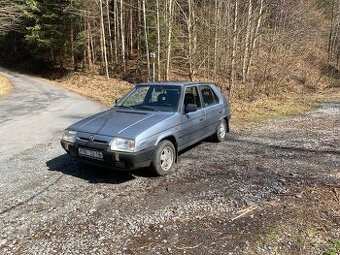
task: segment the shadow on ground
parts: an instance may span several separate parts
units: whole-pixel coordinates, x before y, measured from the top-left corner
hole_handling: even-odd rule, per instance
[[[103,183],[118,184],[130,181],[138,177],[152,178],[159,177],[149,168],[143,168],[134,170],[130,172],[124,172],[92,165],[83,163],[71,158],[68,154],[64,154],[57,157],[46,162],[47,167],[51,171],[57,171],[67,175],[69,175],[86,180],[90,183]],[[191,146],[183,151],[181,151],[179,155],[180,159],[189,151],[195,148],[203,142],[200,142],[196,144]]]
[[[64,154],[57,157],[46,162],[47,167],[51,171],[57,171],[62,173],[68,175],[83,179],[91,183],[99,183],[118,184],[130,181],[136,178],[131,173],[127,172],[121,172],[109,169],[99,167],[85,164],[72,159],[68,154]]]

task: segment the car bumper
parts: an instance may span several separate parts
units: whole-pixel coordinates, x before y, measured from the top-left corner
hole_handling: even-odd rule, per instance
[[[66,152],[71,156],[83,162],[99,166],[117,170],[125,171],[129,171],[140,168],[149,167],[153,159],[155,153],[156,147],[152,148],[146,149],[142,151],[134,153],[118,152],[110,152],[103,148],[102,149],[90,147],[79,145],[77,143],[73,144],[61,141],[61,145]],[[103,153],[103,159],[97,159],[80,155],[77,148],[99,151]]]

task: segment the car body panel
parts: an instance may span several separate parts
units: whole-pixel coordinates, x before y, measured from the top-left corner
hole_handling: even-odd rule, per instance
[[[195,112],[188,113],[186,114],[182,114],[180,121],[181,122],[180,127],[178,131],[178,139],[179,137],[178,145],[180,149],[190,146],[192,142],[193,142],[199,139],[203,136],[204,136],[204,124],[206,116],[205,111],[204,109],[199,109]]]
[[[169,117],[169,115],[164,114],[160,114],[152,112],[147,112],[127,110],[123,110],[118,108],[113,108],[103,113],[98,115],[97,115],[92,118],[89,118],[86,122],[81,121],[72,125],[70,129],[78,131],[83,132],[94,134],[101,134],[101,135],[114,137],[115,136],[122,136],[128,138],[136,138],[136,129],[142,130],[146,128],[143,126],[147,123],[152,126]]]

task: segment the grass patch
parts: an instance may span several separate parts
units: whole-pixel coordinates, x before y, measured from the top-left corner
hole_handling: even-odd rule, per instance
[[[4,77],[0,75],[0,97],[2,97],[8,94],[9,94],[12,89],[12,87],[10,83],[7,78]]]
[[[233,111],[233,118],[238,121],[261,121],[269,119],[273,119],[285,116],[301,114],[312,110],[317,108],[318,104],[314,102],[303,101],[285,100],[268,99],[258,100],[250,103],[242,102],[237,102],[231,106],[235,107]]]
[[[253,121],[261,121],[270,119],[274,119],[286,116],[296,115],[305,113],[317,109],[320,103],[322,103],[336,100],[339,101],[340,99],[340,89],[329,89],[321,92],[317,92],[313,93],[305,94],[298,97],[295,95],[288,94],[280,98],[275,98],[265,97],[255,100],[251,102],[236,100],[232,101],[232,114],[233,118],[236,122]]]
[[[330,240],[328,244],[328,248],[326,250],[323,254],[324,255],[339,255],[340,253],[340,240]]]

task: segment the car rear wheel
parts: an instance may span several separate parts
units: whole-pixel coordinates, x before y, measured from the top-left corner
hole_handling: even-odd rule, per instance
[[[227,134],[228,132],[229,134],[229,126],[226,120],[222,119],[218,125],[216,132],[214,136],[215,140],[218,142],[222,142],[226,140]]]
[[[163,140],[158,146],[156,151],[155,156],[151,165],[152,169],[157,175],[162,176],[166,175],[172,171],[174,167],[176,159],[176,151],[174,146],[173,143],[167,140]]]

